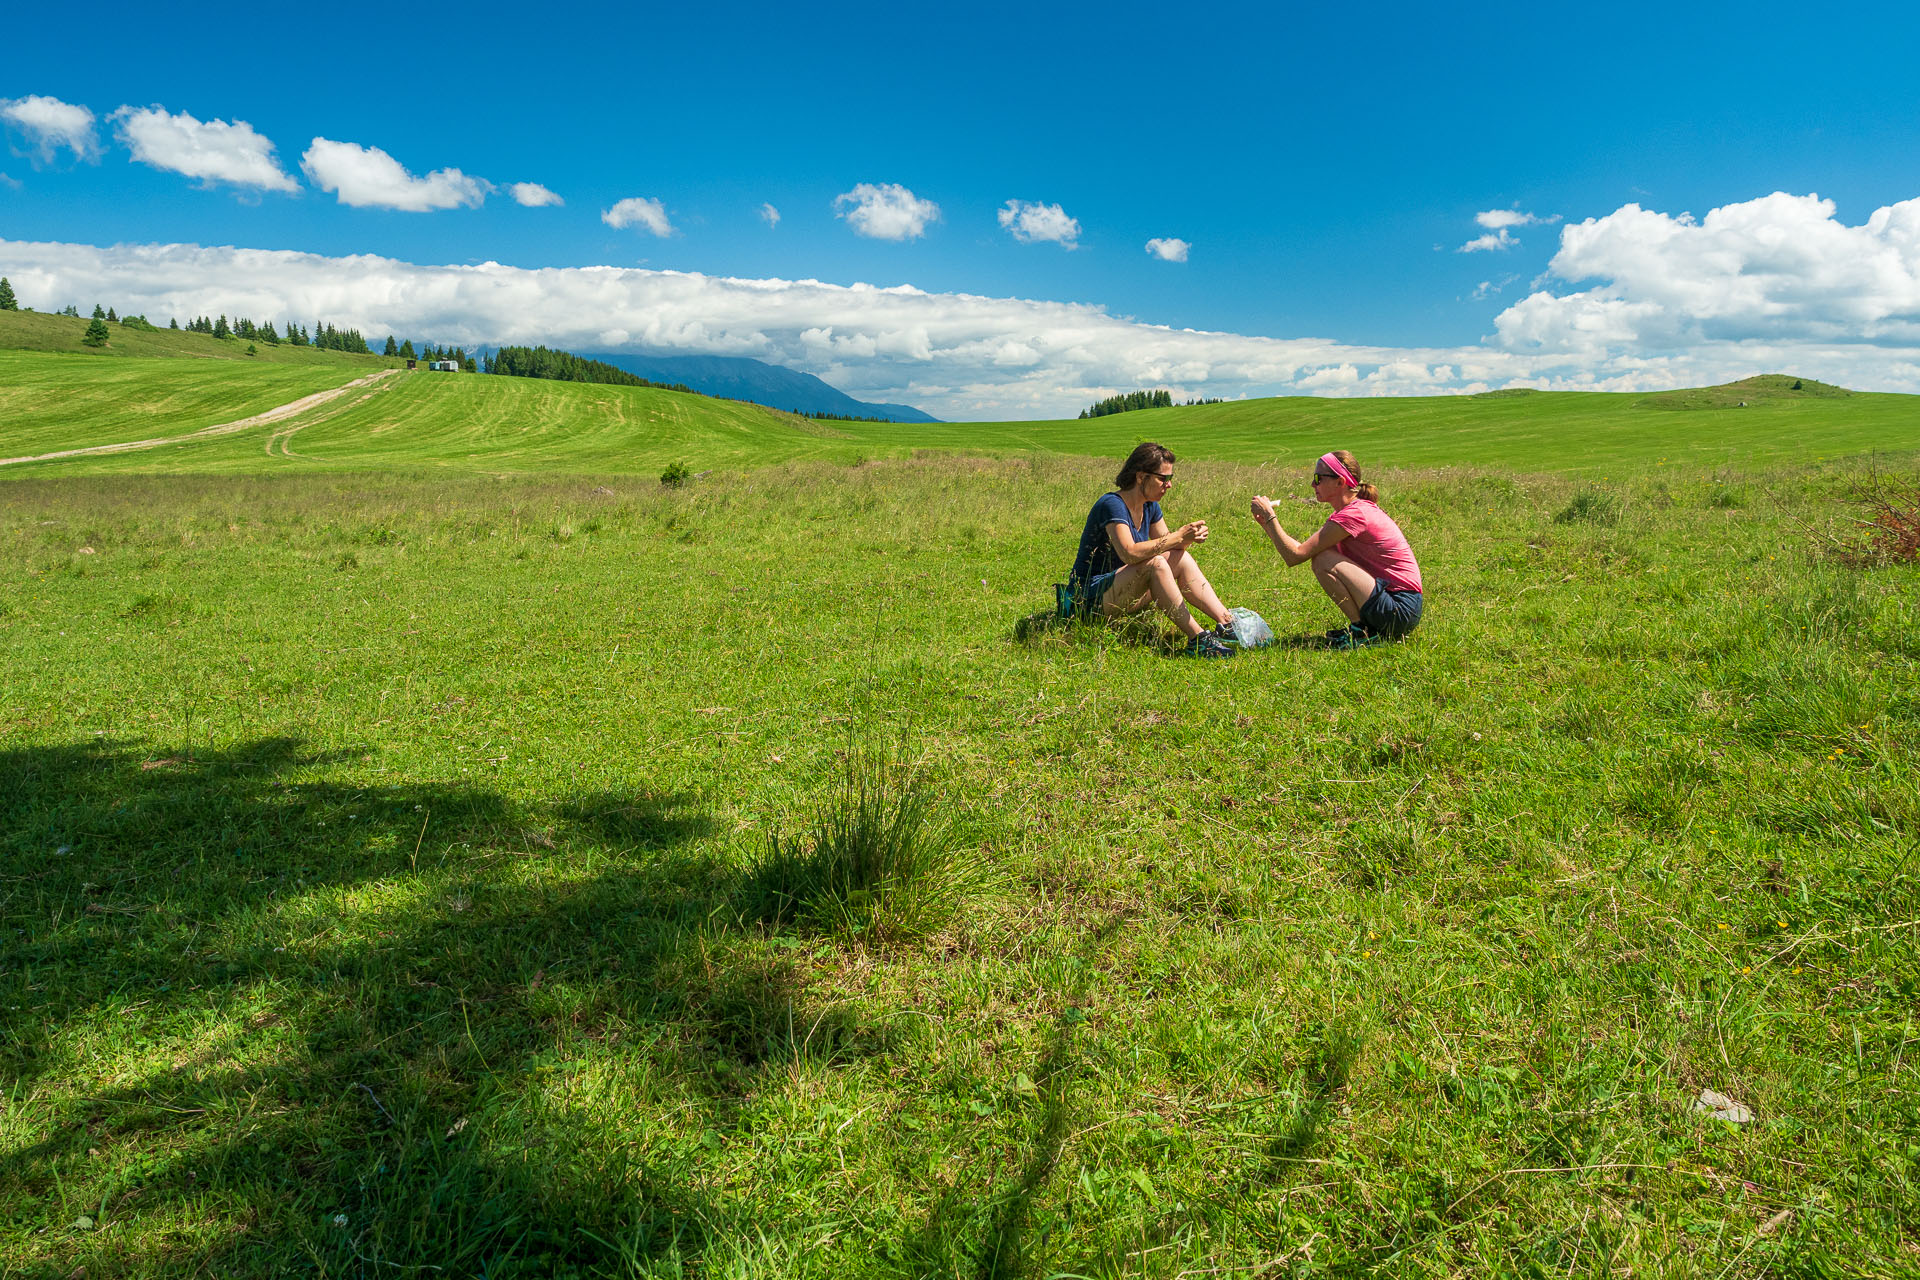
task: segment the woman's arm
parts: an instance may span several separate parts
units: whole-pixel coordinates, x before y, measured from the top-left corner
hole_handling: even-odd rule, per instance
[[[1256,496],[1251,503],[1253,516],[1267,533],[1284,562],[1290,567],[1311,561],[1320,552],[1334,548],[1348,536],[1349,532],[1330,519],[1304,541],[1294,539],[1282,528],[1270,499],[1264,496]]]
[[[1124,565],[1140,564],[1163,553],[1185,549],[1206,539],[1208,530],[1205,522],[1191,522],[1172,532],[1168,532],[1166,522],[1162,519],[1155,521],[1148,531],[1154,536],[1143,542],[1135,542],[1130,527],[1124,522],[1117,521],[1107,524],[1108,537],[1113,548]]]

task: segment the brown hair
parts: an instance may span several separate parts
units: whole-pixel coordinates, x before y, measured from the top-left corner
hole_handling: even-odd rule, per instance
[[[1131,486],[1140,472],[1158,469],[1162,463],[1171,464],[1176,461],[1174,453],[1163,445],[1151,442],[1142,442],[1129,454],[1114,482],[1116,489],[1125,490]]]
[[[1377,502],[1378,494],[1376,486],[1370,483],[1362,482],[1360,468],[1349,451],[1335,450],[1330,452],[1356,481],[1356,496],[1364,500]]]

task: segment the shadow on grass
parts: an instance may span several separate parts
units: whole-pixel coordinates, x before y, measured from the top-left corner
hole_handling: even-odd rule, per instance
[[[1160,623],[1157,614],[1145,612],[1115,619],[1091,618],[1076,616],[1064,618],[1050,610],[1025,616],[1015,622],[1012,632],[1014,642],[1029,646],[1052,645],[1074,647],[1098,647],[1113,642],[1129,647],[1154,649],[1163,653],[1179,652],[1186,639]]]
[[[1050,1271],[1050,1261],[1033,1239],[1036,1200],[1045,1193],[1062,1160],[1077,1111],[1071,1092],[1082,1071],[1079,1041],[1087,984],[1094,970],[1087,958],[1098,951],[1121,922],[1117,915],[1087,935],[1071,968],[1079,977],[1057,997],[1064,1007],[1054,1022],[1051,1036],[1032,1073],[1033,1100],[1018,1177],[1010,1187],[995,1192],[990,1185],[984,1193],[969,1192],[963,1179],[937,1203],[925,1222],[906,1241],[897,1262],[903,1275],[975,1276],[979,1280],[1013,1280]]]
[[[102,743],[0,752],[0,917],[0,1057],[17,1145],[0,1154],[0,1201],[39,1208],[0,1230],[0,1260],[103,1271],[358,1274],[426,1267],[487,1276],[598,1274],[693,1262],[738,1212],[697,1191],[702,1133],[723,1125],[760,1071],[800,1058],[844,1062],[882,1043],[847,1015],[812,1009],[795,967],[734,926],[738,880],[699,849],[716,828],[698,797],[676,792],[598,793],[535,809],[475,784],[354,786],[326,778],[337,759],[277,737],[186,760],[157,762],[128,747]],[[620,1122],[665,1096],[692,1126],[633,1135]]]

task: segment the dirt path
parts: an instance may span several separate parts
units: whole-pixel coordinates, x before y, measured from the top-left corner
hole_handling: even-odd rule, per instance
[[[274,423],[298,415],[359,388],[373,385],[401,370],[386,369],[361,377],[339,387],[319,392],[240,420],[212,426],[184,435],[94,446],[28,456],[0,458],[0,466],[90,455],[133,451],[214,437]]]

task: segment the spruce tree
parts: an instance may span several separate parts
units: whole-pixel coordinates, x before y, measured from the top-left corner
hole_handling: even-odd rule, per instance
[[[390,357],[398,355],[398,349],[394,335],[389,335],[384,348],[383,354]]]
[[[83,342],[87,345],[94,347],[102,347],[107,344],[110,336],[103,317],[96,315],[91,321],[83,336]]]
[[[180,327],[176,318],[170,318],[170,328],[175,331],[179,330]]]
[[[118,323],[119,319],[114,309],[110,306],[107,311],[105,319],[110,322]]]
[[[226,339],[232,335],[226,317],[222,314],[215,323],[213,330],[213,336],[219,339]]]
[[[0,277],[0,310],[15,311],[19,309],[16,297],[9,281],[4,277]]]
[[[97,303],[92,314],[92,319],[101,320],[105,318],[105,313],[102,307]]]
[[[417,359],[417,354],[410,338],[403,341],[398,353],[402,357],[408,359]]]

